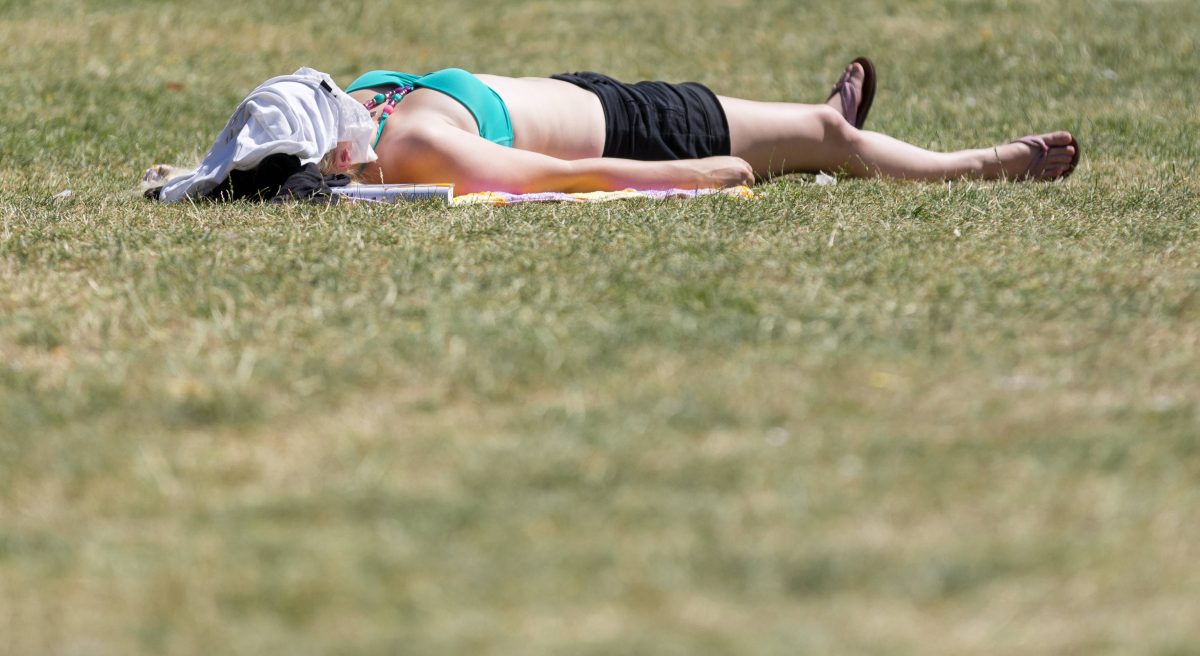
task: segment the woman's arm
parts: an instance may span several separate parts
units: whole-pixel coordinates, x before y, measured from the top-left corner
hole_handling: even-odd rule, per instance
[[[703,159],[651,162],[611,158],[593,158],[577,160],[563,160],[538,153],[500,146],[452,126],[432,124],[410,127],[392,134],[378,148],[385,182],[454,182],[457,192],[506,191],[514,193],[545,191],[577,192],[626,189],[711,188],[753,183],[753,173],[749,164],[737,157],[712,157]]]

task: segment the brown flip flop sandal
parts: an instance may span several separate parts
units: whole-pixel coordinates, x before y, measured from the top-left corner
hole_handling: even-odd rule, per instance
[[[843,116],[858,129],[862,129],[872,105],[876,88],[876,74],[872,61],[865,57],[857,57],[847,67],[833,88],[826,102],[836,96],[840,96]],[[849,69],[855,62],[863,66],[864,74],[863,83],[860,97],[849,84]]]

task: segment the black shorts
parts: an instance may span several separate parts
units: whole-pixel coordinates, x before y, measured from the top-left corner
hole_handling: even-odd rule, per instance
[[[677,84],[654,81],[645,81],[634,84],[623,83],[604,75],[592,72],[552,75],[552,79],[570,82],[599,96],[606,122],[604,156],[649,161],[688,159],[730,154],[729,128],[724,111],[715,94],[704,85],[692,82]]]

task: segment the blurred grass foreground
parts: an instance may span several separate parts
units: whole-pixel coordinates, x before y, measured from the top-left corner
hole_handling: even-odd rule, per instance
[[[695,2],[141,2],[0,2],[0,650],[2,654],[888,654],[1200,654],[1200,246],[1196,45],[1200,38],[1200,5],[1190,0]],[[345,83],[367,68],[429,70],[449,66],[514,76],[597,69],[624,79],[702,80],[724,95],[820,102],[848,59],[861,53],[877,61],[881,83],[869,127],[936,149],[964,148],[1062,127],[1076,132],[1086,152],[1080,170],[1061,185],[919,184],[784,177],[759,186],[759,199],[500,208],[151,205],[132,191],[145,166],[198,160],[243,94],[264,79],[309,64]]]

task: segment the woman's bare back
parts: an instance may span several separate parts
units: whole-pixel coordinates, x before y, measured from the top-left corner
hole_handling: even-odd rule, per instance
[[[546,78],[530,77],[515,78],[491,75],[476,75],[480,80],[497,92],[508,108],[513,125],[515,147],[569,160],[602,156],[605,143],[605,119],[599,98],[593,93],[568,82]]]

